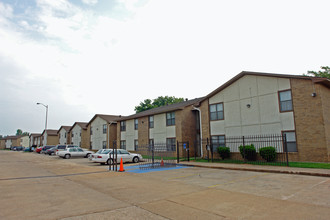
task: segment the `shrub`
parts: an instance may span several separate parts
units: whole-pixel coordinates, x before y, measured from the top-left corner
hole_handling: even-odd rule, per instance
[[[229,158],[230,156],[230,148],[228,147],[221,146],[223,147],[219,147],[217,148],[219,155],[220,153],[220,157],[224,160],[225,158]]]
[[[260,148],[259,152],[261,157],[268,162],[272,162],[276,160],[276,157],[277,155],[275,147],[269,146],[270,147],[266,147]]]
[[[251,161],[255,161],[256,159],[256,150],[253,144],[250,145],[240,146],[239,145],[239,149],[241,154],[243,158],[248,160]]]

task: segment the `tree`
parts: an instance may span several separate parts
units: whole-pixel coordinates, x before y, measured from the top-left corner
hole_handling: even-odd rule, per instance
[[[23,131],[21,129],[17,129],[16,136],[18,136],[22,135]]]
[[[184,101],[184,98],[177,98],[173,96],[168,96],[162,97],[164,96],[160,96],[152,101],[150,99],[146,99],[137,106],[135,106],[135,112],[137,113],[154,108],[171,104],[182,102]]]
[[[23,132],[22,135],[25,136],[29,136],[30,135],[29,132]]]
[[[329,78],[330,80],[330,67],[328,66],[321,66],[321,68],[322,70],[317,72],[315,71],[308,71],[307,74],[309,76],[318,77],[322,77]]]

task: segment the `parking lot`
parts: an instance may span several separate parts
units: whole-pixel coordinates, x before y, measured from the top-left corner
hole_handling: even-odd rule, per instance
[[[163,219],[262,219],[266,218],[275,219],[329,219],[330,213],[330,178],[281,174],[211,169],[194,167],[142,173],[126,172],[120,173],[107,170],[107,166],[91,163],[85,158],[65,160],[57,157],[30,153],[0,151],[0,219]],[[124,168],[128,171],[130,166],[136,166],[136,164],[124,164]]]

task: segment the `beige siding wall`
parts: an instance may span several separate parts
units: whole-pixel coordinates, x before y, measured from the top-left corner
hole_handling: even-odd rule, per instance
[[[149,131],[150,139],[154,139],[154,143],[166,143],[166,139],[169,138],[176,138],[176,126],[166,126],[166,113],[164,113],[162,114],[154,115],[154,128],[149,129]],[[175,116],[176,118],[177,121],[177,111]]]
[[[131,119],[126,121],[126,131],[122,131],[121,134],[121,140],[126,140],[126,149],[130,151],[133,151],[134,149],[134,141],[137,140],[138,140],[138,130],[135,130],[134,127],[134,119]]]
[[[73,145],[82,146],[81,143],[82,145],[81,141],[82,142],[81,138],[82,134],[82,130],[80,126],[76,124],[72,130],[71,131],[71,142]],[[72,136],[73,133],[73,138]]]
[[[68,135],[66,130],[63,128],[62,127],[59,133],[59,144],[60,144],[64,145],[62,144],[67,144],[67,136],[65,135]]]
[[[279,134],[283,130],[294,130],[294,121],[293,112],[281,113],[280,114],[278,100],[278,91],[283,90],[290,89],[290,81],[291,80],[273,77],[255,76],[248,75],[241,78],[220,92],[209,99],[209,104],[224,103],[224,120],[214,121],[210,121],[210,135],[220,135],[235,136],[246,135],[269,134]],[[246,107],[249,103],[250,108]],[[204,111],[204,118],[206,113]]]
[[[99,117],[96,117],[93,122],[91,122],[92,131],[93,133],[91,136],[92,148],[93,150],[102,149],[103,147],[103,141],[106,141],[107,143],[107,136],[106,132],[104,135],[103,130],[103,125],[108,123],[106,121]]]

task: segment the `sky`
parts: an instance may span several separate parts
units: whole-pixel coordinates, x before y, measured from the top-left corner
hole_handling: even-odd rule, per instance
[[[0,0],[0,135],[15,135],[17,128],[26,132],[41,133],[45,127],[46,108],[35,103],[39,102],[49,106],[47,129],[58,129],[63,125],[72,125],[76,122],[88,122],[96,114],[127,115],[134,114],[134,109],[141,101],[167,95],[191,99],[205,96],[242,71],[250,71],[272,73],[301,75],[310,70],[320,70],[320,66],[328,66],[330,59],[330,42],[329,15],[330,1],[326,0],[267,0],[230,0],[55,0]]]

